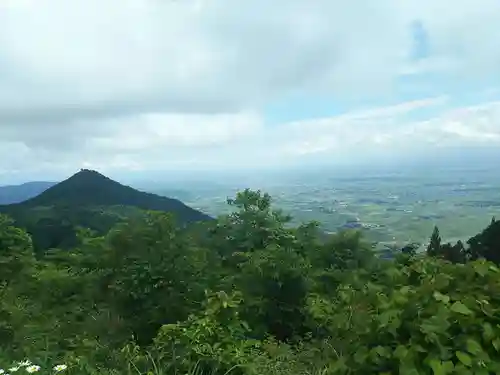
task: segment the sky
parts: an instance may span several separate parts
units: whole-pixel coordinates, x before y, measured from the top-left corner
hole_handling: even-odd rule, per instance
[[[81,168],[96,169],[107,174],[152,173],[210,170],[253,170],[328,164],[385,163],[396,160],[427,158],[454,150],[500,149],[500,2],[496,0],[380,0],[374,1],[288,0],[0,0],[0,184],[38,179],[49,180],[72,174]]]

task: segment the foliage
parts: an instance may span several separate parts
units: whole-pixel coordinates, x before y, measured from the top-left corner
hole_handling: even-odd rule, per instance
[[[350,282],[340,286],[336,300],[312,299],[311,309],[317,320],[317,324],[327,326],[331,338],[343,338],[334,342],[339,355],[339,361],[333,366],[341,373],[385,373],[392,374],[423,373],[445,374],[498,373],[500,369],[499,355],[500,331],[497,325],[497,315],[499,311],[500,281],[498,268],[483,260],[465,265],[458,265],[422,257],[407,264],[398,263],[386,267],[385,271],[379,274],[378,282],[361,282],[364,276],[355,274]]]
[[[415,244],[406,245],[394,259],[380,259],[359,231],[347,231],[325,236],[315,222],[292,227],[288,216],[273,208],[271,197],[259,191],[245,190],[229,201],[235,211],[213,221],[187,226],[171,214],[109,207],[98,210],[93,206],[58,206],[59,218],[66,218],[74,237],[68,249],[53,248],[56,242],[47,242],[49,249],[36,257],[32,237],[6,216],[0,216],[0,368],[7,369],[16,361],[29,358],[44,371],[62,363],[67,364],[66,372],[77,374],[246,374],[250,375],[321,374],[500,374],[500,272],[497,266],[500,241],[500,224],[495,220],[482,232],[463,243],[443,244],[436,226],[426,253],[418,253]],[[34,222],[41,231],[61,230],[54,216],[48,215],[40,225],[45,210],[38,206],[38,215]],[[72,217],[80,209],[92,214]]]

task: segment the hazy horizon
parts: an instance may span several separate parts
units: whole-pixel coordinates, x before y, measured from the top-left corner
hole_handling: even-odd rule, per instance
[[[371,160],[360,160],[350,163],[336,163],[330,160],[315,163],[311,162],[303,164],[288,164],[281,167],[270,166],[266,167],[223,169],[224,168],[178,169],[168,169],[157,171],[129,171],[121,169],[95,168],[97,171],[122,183],[139,185],[158,182],[163,183],[173,182],[179,185],[184,181],[189,183],[198,181],[202,182],[208,180],[218,179],[225,181],[249,179],[269,176],[273,177],[297,174],[303,175],[311,172],[315,173],[323,171],[330,173],[336,173],[352,175],[359,173],[378,173],[386,171],[392,172],[407,169],[422,169],[426,170],[430,167],[437,168],[479,168],[483,165],[489,166],[498,164],[496,160],[500,160],[500,149],[485,148],[483,149],[451,149],[428,155],[418,155],[414,157],[410,154],[403,158],[383,161]],[[48,173],[40,171],[0,174],[0,186],[15,185],[31,182],[59,182],[78,172],[82,168],[76,168],[57,172]]]
[[[378,164],[351,166],[324,166],[261,171],[208,172],[201,174],[182,173],[171,175],[167,173],[149,174],[107,175],[112,179],[140,190],[178,199],[192,207],[213,216],[231,212],[226,202],[227,198],[233,198],[237,192],[247,188],[270,193],[277,208],[281,208],[295,218],[295,223],[313,220],[319,221],[324,231],[335,231],[346,227],[363,228],[368,238],[381,244],[394,244],[401,246],[409,242],[426,243],[434,225],[439,225],[444,241],[464,240],[483,228],[493,216],[500,217],[500,176],[497,172],[498,166],[492,154],[478,153],[474,159],[470,154],[466,162],[456,154],[436,160],[430,158],[412,163]]]

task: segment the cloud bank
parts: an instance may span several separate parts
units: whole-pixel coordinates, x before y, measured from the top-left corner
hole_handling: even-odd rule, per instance
[[[123,170],[259,167],[329,159],[346,162],[382,153],[426,153],[438,147],[493,146],[499,142],[500,126],[500,27],[500,3],[494,0],[432,1],[407,1],[384,0],[362,4],[329,0],[299,1],[145,0],[36,0],[4,0],[0,4],[0,181],[15,175],[28,178],[36,171],[52,176],[71,172],[80,167]],[[304,112],[317,96],[332,102],[332,114],[282,121],[271,120],[282,114],[269,113],[268,107],[293,95],[304,98]],[[280,110],[294,112],[297,103]],[[341,104],[343,111],[333,110]]]

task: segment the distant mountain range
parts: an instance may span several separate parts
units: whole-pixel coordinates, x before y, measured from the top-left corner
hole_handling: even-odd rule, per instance
[[[42,181],[38,182],[29,182],[17,185],[0,186],[0,205],[10,204],[17,203],[27,200],[36,196],[40,194],[51,187],[57,184],[56,182],[45,182]]]
[[[162,211],[172,213],[179,225],[195,222],[212,220],[211,217],[186,205],[178,200],[140,191],[121,184],[95,171],[84,169],[69,178],[59,183],[31,183],[17,186],[17,191],[23,191],[18,187],[26,185],[32,188],[24,188],[25,193],[24,197],[31,195],[29,199],[23,200],[21,193],[16,194],[18,202],[0,206],[0,212],[12,217],[18,226],[23,227],[32,235],[36,252],[42,252],[50,248],[64,248],[74,246],[76,242],[76,227],[83,227],[89,228],[100,234],[104,234],[114,225],[118,222],[136,215],[140,215],[146,210]]]

